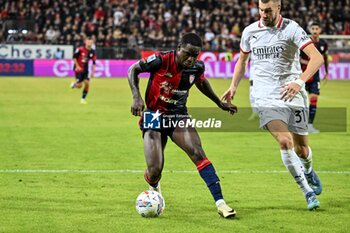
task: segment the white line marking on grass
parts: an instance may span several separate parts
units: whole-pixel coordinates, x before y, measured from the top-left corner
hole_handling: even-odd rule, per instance
[[[144,170],[24,170],[16,169],[18,170],[3,169],[5,170],[0,170],[0,173],[144,173]],[[256,174],[258,173],[263,174],[284,173],[287,173],[287,171],[285,170],[222,170],[216,172],[224,174],[225,173],[238,173],[247,174],[251,173]],[[169,173],[197,173],[197,171],[195,170],[165,170],[162,172]],[[317,173],[330,174],[350,174],[350,171],[317,171]]]

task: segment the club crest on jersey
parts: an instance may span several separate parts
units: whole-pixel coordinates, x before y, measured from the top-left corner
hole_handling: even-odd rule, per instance
[[[174,77],[173,76],[170,72],[167,72],[167,74],[166,72],[164,76],[170,78]]]
[[[147,64],[148,63],[149,63],[155,60],[156,59],[156,55],[154,54],[150,56],[146,59]]]
[[[191,85],[195,79],[195,75],[193,74],[192,73],[189,77],[189,81]]]
[[[170,92],[173,88],[172,84],[169,83],[165,81],[160,84],[160,89],[162,90],[167,94],[171,93]]]

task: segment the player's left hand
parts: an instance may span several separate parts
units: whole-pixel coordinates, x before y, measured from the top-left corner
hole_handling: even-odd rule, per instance
[[[227,103],[231,103],[231,102],[233,99],[236,92],[236,87],[231,88],[231,87],[222,95],[221,100],[226,102]]]
[[[236,113],[237,113],[238,109],[237,110],[237,106],[233,105],[232,103],[228,103],[220,101],[220,102],[219,106],[222,110],[227,111],[232,115]]]
[[[282,86],[281,93],[282,94],[281,99],[282,100],[291,102],[297,93],[301,90],[301,86],[298,83],[294,82],[290,82],[288,83],[287,83]]]

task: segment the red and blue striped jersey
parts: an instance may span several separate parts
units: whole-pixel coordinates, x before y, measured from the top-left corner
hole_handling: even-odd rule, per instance
[[[143,72],[149,72],[150,76],[145,96],[146,105],[148,110],[154,111],[158,110],[163,113],[179,113],[186,112],[186,104],[189,93],[189,89],[197,82],[202,82],[204,79],[204,73],[205,67],[203,61],[196,61],[194,65],[190,68],[181,69],[176,62],[176,51],[170,51],[152,55],[145,59],[141,59],[139,63]]]

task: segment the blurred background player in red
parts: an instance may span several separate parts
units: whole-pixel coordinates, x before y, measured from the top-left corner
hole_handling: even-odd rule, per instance
[[[81,88],[83,83],[84,83],[84,90],[83,88],[81,103],[83,104],[87,104],[86,99],[86,97],[89,91],[89,79],[90,81],[89,75],[88,64],[90,59],[91,59],[93,64],[92,64],[90,77],[93,78],[94,76],[96,58],[96,54],[94,49],[92,49],[93,41],[94,40],[90,37],[86,37],[84,46],[80,47],[78,47],[75,51],[73,56],[74,64],[74,69],[76,80],[76,81],[71,83],[71,88],[76,88],[80,89]]]
[[[312,78],[308,80],[305,85],[306,90],[309,94],[310,103],[309,104],[309,118],[308,131],[311,133],[319,133],[318,129],[314,128],[313,124],[316,113],[317,107],[318,97],[320,93],[320,74],[319,69]],[[314,22],[310,25],[309,30],[311,34],[311,38],[317,49],[323,56],[324,60],[325,72],[323,80],[328,80],[328,45],[326,41],[320,38],[320,34],[322,31],[320,24],[318,22]],[[300,60],[302,71],[305,71],[309,62],[310,58],[301,50],[300,56]]]

